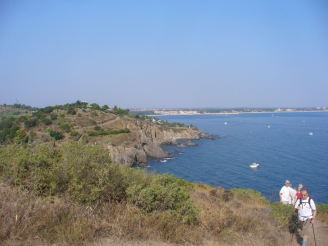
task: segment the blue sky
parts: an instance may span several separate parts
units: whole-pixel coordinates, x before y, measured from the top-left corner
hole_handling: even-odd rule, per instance
[[[25,1],[0,0],[0,103],[23,103],[35,106],[42,106],[72,102],[78,99],[124,107],[267,107],[328,106],[328,3],[323,0],[257,0],[234,0],[230,1],[208,0],[116,1],[58,0],[54,1],[34,0]]]

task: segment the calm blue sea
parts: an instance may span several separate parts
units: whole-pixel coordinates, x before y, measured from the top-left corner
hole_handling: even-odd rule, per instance
[[[271,200],[278,200],[278,193],[285,179],[290,179],[295,188],[300,182],[309,188],[311,197],[318,203],[328,203],[328,113],[320,112],[297,113],[270,113],[226,115],[180,116],[164,116],[160,118],[173,122],[181,122],[187,124],[193,124],[206,133],[221,136],[216,140],[203,139],[196,142],[200,145],[196,147],[179,148],[183,152],[174,154],[174,158],[164,163],[154,160],[150,161],[148,169],[159,173],[169,173],[192,182],[206,183],[215,186],[222,186],[226,188],[249,188],[257,190]],[[254,170],[248,166],[254,162],[260,163],[260,168]],[[177,146],[170,146],[165,149],[172,152],[176,150]]]

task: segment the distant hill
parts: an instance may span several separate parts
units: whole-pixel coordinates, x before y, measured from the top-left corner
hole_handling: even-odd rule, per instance
[[[33,145],[41,143],[48,143],[54,146],[74,141],[104,146],[110,150],[113,161],[119,164],[129,165],[146,163],[149,156],[159,158],[168,157],[168,153],[165,153],[160,146],[163,143],[175,144],[177,139],[197,139],[204,136],[197,128],[177,123],[170,123],[145,116],[133,115],[129,115],[129,110],[120,108],[116,106],[112,108],[106,105],[101,106],[95,103],[89,104],[85,102],[78,101],[70,104],[51,106],[37,109],[27,106],[4,106],[6,114],[0,122],[0,144],[8,144],[12,143]],[[8,112],[20,112],[15,115]]]

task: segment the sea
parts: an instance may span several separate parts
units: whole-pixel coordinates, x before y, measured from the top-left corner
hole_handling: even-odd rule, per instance
[[[161,116],[157,118],[171,122],[178,122],[196,126],[204,132],[219,137],[215,140],[203,139],[195,141],[199,146],[189,147],[166,146],[165,150],[173,153],[173,159],[150,160],[147,169],[152,172],[169,174],[193,182],[209,184],[215,187],[221,186],[227,189],[234,188],[248,188],[260,191],[267,199],[278,202],[280,189],[286,179],[290,180],[294,188],[301,184],[307,187],[313,200],[318,203],[328,203],[328,112],[292,112],[290,113],[249,113],[221,115]],[[249,167],[253,163],[260,163],[259,167],[255,169]]]

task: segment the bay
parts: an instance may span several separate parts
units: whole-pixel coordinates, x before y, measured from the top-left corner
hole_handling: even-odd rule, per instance
[[[196,141],[199,145],[195,147],[179,148],[179,153],[174,153],[174,158],[161,163],[157,160],[150,160],[148,170],[160,173],[168,173],[192,182],[206,183],[215,186],[221,186],[225,188],[251,188],[259,191],[270,200],[274,201],[279,200],[279,191],[283,184],[285,179],[289,179],[295,188],[300,182],[309,189],[311,198],[320,203],[328,203],[328,112],[293,112],[291,113],[255,113],[231,115],[203,115],[181,116],[162,116],[158,118],[173,122],[178,122],[195,125],[201,130],[207,133],[219,136],[217,140],[204,139]],[[254,162],[259,163],[260,167],[254,170],[248,166]],[[173,152],[177,151],[177,146],[168,146],[165,150]]]

